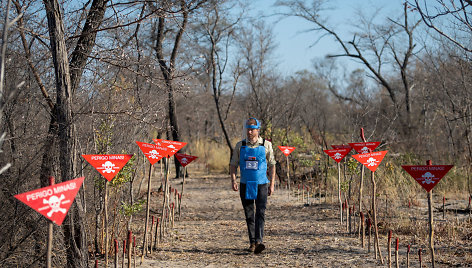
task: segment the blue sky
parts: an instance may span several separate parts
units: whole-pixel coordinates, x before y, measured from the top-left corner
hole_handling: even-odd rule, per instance
[[[279,63],[279,69],[284,74],[292,74],[297,71],[305,69],[311,69],[313,58],[322,58],[329,54],[334,54],[341,51],[339,45],[333,41],[331,37],[327,36],[320,40],[317,44],[313,45],[320,35],[314,32],[305,32],[313,25],[301,19],[292,17],[282,19],[279,17],[269,15],[277,13],[277,8],[273,6],[276,0],[258,0],[252,4],[255,6],[254,15],[263,16],[268,23],[274,26],[274,33],[278,47],[276,48],[274,60]],[[363,12],[368,16],[377,11],[379,20],[383,20],[388,16],[392,16],[396,17],[402,14],[403,0],[332,0],[327,2],[330,10],[325,12],[328,18],[328,24],[334,27],[340,34],[344,40],[349,39],[353,30],[352,25],[356,23],[359,16],[358,13]],[[357,64],[346,58],[339,58],[348,69],[355,69]]]

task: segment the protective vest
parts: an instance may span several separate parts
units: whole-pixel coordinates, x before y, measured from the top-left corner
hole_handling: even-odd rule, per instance
[[[248,147],[243,139],[242,144],[240,151],[240,157],[239,161],[241,176],[241,183],[246,184],[246,199],[253,200],[257,198],[257,194],[258,184],[264,184],[269,183],[267,176],[267,166],[265,146],[264,147],[265,141],[264,139],[263,144],[257,147],[253,148]]]

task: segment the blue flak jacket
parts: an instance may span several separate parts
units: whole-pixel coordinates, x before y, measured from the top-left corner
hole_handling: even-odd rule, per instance
[[[249,200],[254,200],[257,198],[258,184],[264,184],[269,183],[267,176],[267,166],[265,146],[264,147],[265,139],[264,143],[259,146],[255,148],[251,148],[247,146],[245,141],[243,141],[240,151],[240,157],[239,161],[241,176],[241,183],[246,184],[246,191],[245,198]]]

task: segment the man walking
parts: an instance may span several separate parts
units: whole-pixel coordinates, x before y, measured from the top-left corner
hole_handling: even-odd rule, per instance
[[[263,241],[263,235],[265,219],[265,211],[268,197],[274,192],[275,172],[275,165],[276,163],[271,142],[266,140],[259,136],[260,122],[254,118],[249,118],[245,125],[247,138],[237,143],[230,161],[230,172],[232,183],[232,189],[238,192],[238,185],[236,179],[236,172],[239,165],[240,171],[240,196],[244,210],[248,231],[250,246],[248,250],[257,254],[261,253],[265,248]]]

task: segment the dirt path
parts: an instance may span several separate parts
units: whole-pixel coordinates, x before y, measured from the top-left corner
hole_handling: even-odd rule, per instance
[[[249,246],[243,212],[238,193],[230,189],[229,177],[221,176],[193,178],[186,180],[185,196],[183,206],[183,217],[181,221],[177,221],[175,227],[161,245],[159,250],[146,258],[142,267],[289,267],[376,267],[377,262],[372,253],[367,253],[367,248],[362,249],[356,235],[347,235],[344,227],[339,226],[335,205],[314,204],[308,207],[296,202],[295,197],[289,203],[286,190],[278,190],[269,200],[266,215],[265,242],[267,249],[260,255],[250,254],[244,250]],[[412,253],[410,265],[417,268],[416,256]],[[401,265],[406,267],[405,252],[402,252]],[[382,250],[385,259],[386,253],[385,246]]]
[[[370,258],[366,251],[361,249],[356,238],[348,237],[344,230],[337,225],[336,213],[332,206],[322,205],[314,205],[305,207],[300,203],[296,204],[296,199],[289,203],[286,190],[280,190],[270,197],[266,214],[265,243],[267,247],[266,251],[260,255],[250,254],[244,250],[249,246],[243,212],[238,193],[230,190],[229,178],[220,177],[212,178],[196,178],[187,180],[183,208],[183,217],[181,221],[176,223],[176,227],[158,252],[148,257],[144,263],[144,267],[245,267],[250,266],[254,267],[269,266],[331,267],[342,266],[375,267],[375,261]]]

